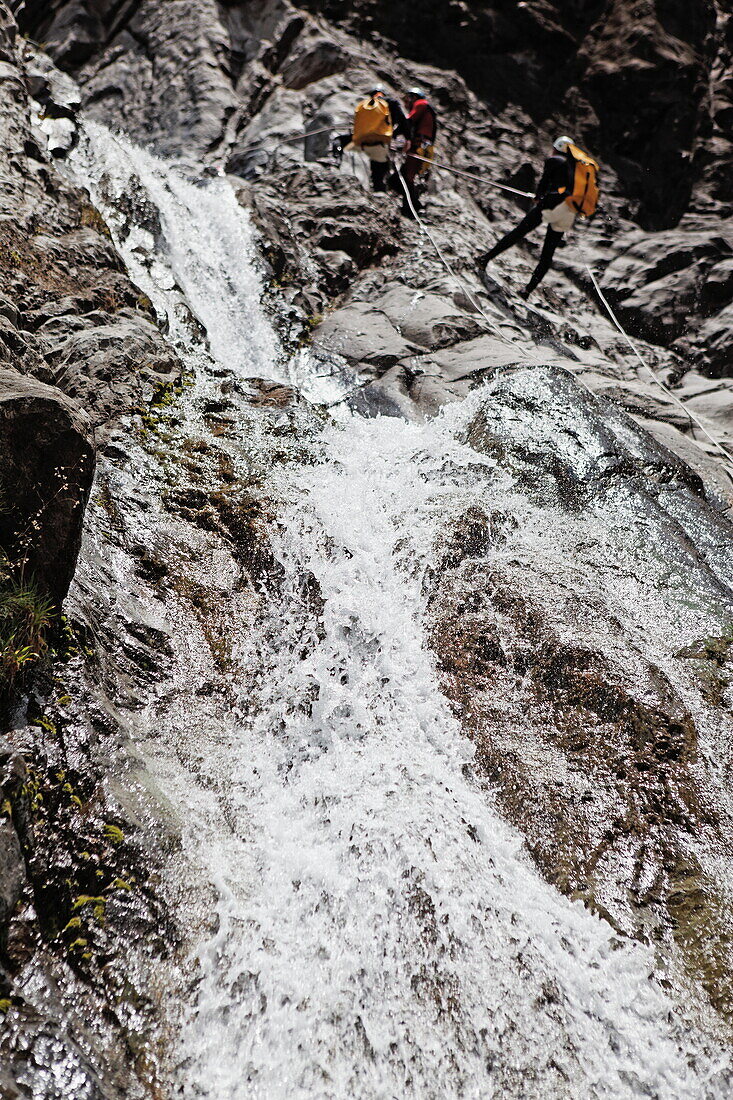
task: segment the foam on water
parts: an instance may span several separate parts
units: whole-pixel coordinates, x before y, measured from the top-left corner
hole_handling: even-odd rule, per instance
[[[709,1048],[654,979],[651,952],[614,934],[609,926],[541,880],[517,833],[504,822],[472,767],[473,753],[443,695],[424,635],[424,578],[442,522],[475,494],[476,469],[491,462],[456,441],[469,411],[457,409],[426,425],[348,417],[324,430],[321,462],[277,475],[277,493],[286,501],[275,550],[283,569],[282,601],[272,605],[259,637],[239,636],[239,702],[229,715],[215,717],[196,693],[194,667],[189,690],[154,715],[159,776],[181,819],[187,864],[179,873],[216,888],[216,932],[191,932],[190,965],[197,977],[179,1034],[172,1094],[209,1100],[300,1097],[369,1098],[728,1097],[732,1086],[727,1057]],[[152,157],[90,126],[90,142],[76,162],[109,220],[134,276],[161,313],[180,314],[180,289],[206,331],[215,363],[241,374],[271,375],[279,357],[277,342],[261,312],[251,228],[224,180],[197,186]],[[163,232],[142,227],[123,200],[126,192],[155,206]],[[196,912],[183,909],[182,922],[198,929]],[[205,371],[205,358],[192,356],[193,367]],[[497,476],[496,494],[512,493]]]
[[[222,890],[219,935],[203,954],[197,1007],[185,1031],[187,1095],[224,1098],[306,1096],[363,1097],[726,1096],[728,1079],[671,1017],[671,1004],[654,980],[652,954],[613,935],[607,925],[545,884],[530,864],[519,836],[500,819],[487,793],[471,776],[472,751],[440,692],[433,662],[423,642],[420,551],[429,554],[437,517],[456,506],[478,457],[456,443],[452,428],[442,421],[418,428],[395,420],[354,420],[328,433],[329,463],[303,471],[279,549],[291,586],[268,637],[260,709],[254,720],[235,722],[208,767],[225,772],[229,818],[238,820],[239,847],[220,859],[215,833],[202,843]],[[309,638],[288,621],[288,606],[299,607],[299,577],[312,571],[324,598],[322,621]]]
[[[281,353],[277,340],[260,307],[262,284],[254,264],[255,246],[249,215],[239,203],[230,182],[223,178],[198,178],[186,164],[169,165],[98,124],[87,122],[70,161],[76,181],[87,188],[99,208],[103,211],[117,246],[124,255],[131,279],[152,299],[159,316],[167,322],[173,340],[191,344],[191,334],[186,313],[189,308],[203,328],[212,358],[223,368],[243,377],[259,374],[266,377],[278,377]]]

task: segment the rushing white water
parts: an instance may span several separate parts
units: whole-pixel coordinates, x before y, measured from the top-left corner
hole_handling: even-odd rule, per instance
[[[95,123],[88,122],[71,160],[76,181],[86,186],[106,216],[115,241],[124,254],[130,276],[155,304],[159,317],[168,324],[173,339],[190,343],[187,309],[191,310],[205,332],[211,356],[222,368],[245,378],[256,370],[265,377],[277,376],[280,351],[270,325],[264,320],[259,304],[263,287],[254,267],[255,249],[249,220],[229,182],[220,177],[192,181],[190,168],[164,166],[156,158]]]
[[[466,503],[477,464],[490,463],[456,441],[464,411],[418,426],[395,420],[346,419],[327,428],[320,443],[324,461],[272,476],[285,506],[276,552],[284,572],[280,605],[271,606],[257,638],[237,630],[236,603],[230,608],[239,672],[234,685],[237,704],[227,713],[215,713],[197,693],[199,667],[178,643],[184,691],[134,719],[156,733],[150,753],[170,801],[179,808],[188,863],[180,874],[215,886],[217,930],[196,932],[196,912],[182,910],[193,931],[189,957],[196,974],[177,1043],[172,1095],[210,1100],[300,1097],[366,1098],[727,1097],[732,1089],[727,1059],[708,1050],[654,979],[652,953],[615,935],[609,926],[547,885],[533,868],[519,835],[504,822],[472,770],[472,750],[440,691],[434,663],[423,638],[423,578],[444,516]],[[178,300],[173,278],[207,332],[214,365],[241,375],[271,375],[279,357],[276,341],[259,308],[251,231],[224,180],[197,187],[151,157],[90,128],[91,143],[79,163],[111,222],[135,279],[169,316]],[[118,204],[125,190],[157,208],[162,232],[140,231]],[[205,358],[193,356],[192,367],[205,370]]]
[[[298,578],[308,569],[317,577],[324,599],[320,638],[289,634],[287,613],[273,628],[261,708],[253,720],[233,721],[227,742],[216,746],[209,774],[224,776],[229,814],[240,821],[238,846],[220,853],[215,832],[205,842],[207,857],[226,890],[221,899],[219,935],[202,957],[203,979],[184,1043],[190,1058],[186,1095],[213,1097],[383,1096],[724,1096],[727,1086],[706,1059],[690,1064],[695,1045],[670,1019],[670,1002],[651,979],[652,955],[613,936],[608,926],[546,885],[532,868],[516,833],[503,823],[467,768],[472,754],[437,687],[434,666],[422,642],[420,574],[410,576],[415,552],[429,552],[437,516],[456,504],[461,468],[476,463],[476,455],[457,446],[447,424],[415,428],[392,420],[354,421],[329,433],[330,462],[303,473],[297,489],[305,495],[287,518],[281,553],[292,586],[283,602],[298,606]]]

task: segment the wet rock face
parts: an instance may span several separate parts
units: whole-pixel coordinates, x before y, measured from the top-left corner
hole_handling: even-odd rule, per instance
[[[94,468],[94,451],[89,423],[73,403],[49,387],[7,371],[0,371],[0,449],[4,457],[0,490],[3,507],[0,516],[0,546],[21,577],[34,582],[59,607],[72,579],[81,542],[82,517],[91,486]]]
[[[698,139],[710,135],[707,89],[720,41],[715,41],[716,7],[710,0],[696,0],[688,5],[651,0],[605,0],[580,4],[558,2],[514,4],[502,2],[469,6],[456,2],[388,4],[378,0],[361,0],[349,8],[348,25],[373,39],[384,36],[395,41],[401,53],[419,62],[458,70],[472,89],[485,98],[493,111],[502,111],[509,103],[522,105],[538,122],[552,116],[580,122],[600,153],[625,179],[627,189],[641,200],[639,217],[648,229],[675,224],[686,207],[695,178],[691,162]],[[344,18],[340,5],[315,3],[307,6],[336,20]]]
[[[80,542],[83,513],[93,471],[93,427],[105,432],[109,424],[149,401],[159,388],[178,377],[181,367],[152,322],[149,306],[126,276],[102,220],[85,195],[66,184],[54,170],[43,132],[31,127],[32,94],[38,96],[47,115],[73,114],[79,98],[48,61],[20,43],[8,8],[0,4],[0,52],[2,56],[4,104],[0,128],[3,163],[0,174],[0,363],[2,370],[2,508],[0,540],[16,576],[34,579],[59,609],[72,577]]]
[[[349,179],[334,180],[330,172],[284,167],[277,182],[242,188],[242,199],[252,206],[263,236],[264,251],[276,283],[286,282],[279,289],[307,314],[316,315],[333,298],[347,291],[360,269],[379,266],[385,259],[397,255],[399,239],[399,218],[393,204],[386,200],[374,201],[359,189],[355,194],[353,184]],[[308,269],[309,281],[301,280],[291,288],[294,272]],[[283,188],[298,201],[285,207],[283,203]]]
[[[445,688],[476,747],[478,767],[488,776],[508,817],[520,827],[540,868],[561,890],[582,899],[626,933],[680,948],[686,966],[727,1021],[733,1010],[733,991],[727,978],[729,925],[716,883],[714,860],[729,858],[731,807],[727,794],[731,702],[726,674],[733,617],[733,573],[718,540],[733,535],[729,522],[709,507],[690,471],[610,405],[582,393],[571,379],[541,368],[498,381],[468,429],[469,442],[510,474],[510,487],[494,485],[487,474],[486,507],[473,506],[444,532],[428,585],[432,645],[438,657]],[[709,640],[678,645],[691,631],[709,629]],[[691,598],[702,615],[688,613]]]
[[[601,0],[580,4],[494,1],[476,6],[456,2],[388,4],[380,0],[359,0],[345,12],[342,4],[313,2],[300,10],[285,0],[258,5],[200,0],[188,5],[136,0],[120,5],[79,0],[58,0],[52,6],[13,0],[23,30],[43,43],[58,64],[80,81],[86,111],[115,126],[123,118],[127,132],[165,152],[211,159],[242,175],[272,174],[271,158],[281,141],[304,129],[334,123],[337,132],[348,124],[355,93],[376,77],[398,88],[406,83],[425,84],[440,111],[442,148],[461,166],[531,188],[549,139],[563,130],[574,134],[602,160],[604,193],[601,218],[592,232],[592,255],[606,291],[633,333],[672,349],[689,364],[720,377],[730,372],[730,282],[725,265],[733,253],[730,220],[733,104],[730,81],[733,16],[713,0],[684,4],[662,0]],[[329,295],[345,293],[362,263],[338,227],[325,245]],[[485,189],[470,187],[475,199],[489,216],[499,208],[502,220],[516,217],[516,207],[499,201]],[[289,217],[263,194],[264,224],[285,240],[292,232],[279,224]],[[294,199],[299,183],[289,171],[279,181],[276,198]],[[329,139],[317,136],[305,149],[309,160],[325,155]],[[327,196],[322,215],[306,190],[304,203],[314,216],[331,217]],[[397,406],[413,387],[401,372]],[[319,230],[309,235],[315,248],[330,235]],[[303,208],[297,213],[300,236],[308,231]],[[623,261],[630,250],[639,261],[633,271]],[[276,154],[288,163],[287,145]]]
[[[155,1086],[155,1009],[150,993],[133,960],[138,940],[159,951],[163,915],[159,902],[147,891],[146,878],[152,857],[129,815],[110,798],[92,764],[95,749],[83,735],[83,710],[70,721],[68,703],[55,708],[52,691],[36,695],[36,703],[44,706],[45,739],[37,727],[39,713],[33,712],[34,726],[10,732],[16,747],[0,745],[0,776],[4,799],[0,827],[12,840],[12,850],[20,856],[15,881],[6,873],[1,879],[3,893],[14,887],[10,926],[4,925],[0,972],[4,1019],[0,1035],[0,1052],[25,1097],[43,1086],[52,1097],[136,1097],[142,1094],[133,1067],[153,1090]],[[101,715],[96,715],[98,740],[102,738]],[[167,927],[168,947],[173,945],[175,933]],[[69,687],[74,677],[67,669]]]
[[[234,176],[262,234],[273,299],[289,304],[295,344],[307,344],[346,402],[365,415],[425,417],[500,373],[465,439],[500,472],[486,481],[486,500],[447,525],[428,582],[430,639],[450,698],[477,748],[477,761],[546,877],[630,934],[681,949],[687,966],[721,1013],[731,1019],[728,917],[716,886],[715,860],[730,858],[730,810],[725,793],[730,760],[731,530],[719,502],[731,498],[727,476],[695,441],[687,416],[647,378],[587,297],[589,261],[651,363],[723,432],[730,427],[731,388],[708,382],[731,373],[731,61],[733,18],[709,0],[488,3],[358,1],[351,5],[152,0],[13,0],[23,31],[45,44],[55,63],[79,80],[85,111],[165,153],[214,165]],[[97,213],[59,178],[27,119],[28,88],[56,112],[69,105],[48,63],[28,47],[19,68],[12,21],[0,3],[0,35],[8,109],[0,120],[6,205],[0,229],[0,352],[16,373],[52,384],[82,404],[102,434],[178,376],[178,367],[147,306],[126,277]],[[372,196],[363,164],[347,156],[340,172],[327,162],[328,136],[290,142],[307,129],[347,129],[355,96],[378,78],[394,89],[425,84],[440,111],[440,155],[456,166],[529,189],[557,130],[572,132],[604,160],[605,210],[570,241],[530,310],[515,297],[537,257],[537,241],[502,257],[484,288],[475,260],[521,214],[521,205],[481,184],[436,175],[425,199],[425,218],[453,271],[447,271],[418,227],[400,216],[393,196]],[[120,660],[83,675],[107,680],[108,704],[89,703],[94,733],[84,737],[88,715],[75,714],[72,729],[84,805],[100,799],[107,762],[89,764],[98,736],[106,752],[117,734],[114,705],[140,706],[139,684],[163,677],[173,648],[156,615],[139,621],[130,607],[111,608],[114,579],[103,546],[86,563],[82,588],[90,613],[87,638],[105,621],[101,646]],[[278,572],[261,534],[268,515],[201,439],[187,456],[192,483],[177,481],[161,499],[170,518],[227,549],[256,582]],[[73,852],[81,830],[55,741],[40,768],[43,791],[57,816],[45,859],[33,863],[34,890],[72,918],[68,878],[48,873],[49,866],[71,867],[81,894],[92,896],[91,874],[116,865],[102,817],[82,835],[94,869]],[[191,593],[215,661],[210,691],[227,668],[225,601],[204,589]],[[169,602],[186,590],[168,561],[169,546],[149,547],[140,538],[133,549],[140,577]],[[30,1021],[18,1047],[22,1061],[56,1041],[51,1024]],[[120,517],[114,478],[104,498],[118,549],[135,523]],[[252,403],[263,410],[288,408],[293,393],[260,385]],[[9,907],[20,882],[15,848],[4,876]],[[145,906],[129,926],[153,937],[155,918]],[[80,979],[105,993],[95,958]],[[126,462],[125,436],[117,431],[109,453]],[[64,1035],[64,1056],[73,1068],[78,1048]],[[213,490],[207,456],[222,482]],[[117,1051],[122,1085],[129,1062]]]
[[[0,821],[0,956],[7,952],[7,930],[21,895],[22,888],[26,880],[26,872],[21,841],[12,812],[12,803],[18,801],[26,775],[25,763],[8,742],[0,739],[0,791],[3,800]]]
[[[0,49],[7,63],[3,84],[5,99],[0,129],[0,142],[4,155],[0,178],[0,354],[5,364],[81,399],[94,425],[100,428],[147,401],[161,383],[175,378],[181,369],[153,323],[149,305],[130,281],[110,241],[108,228],[85,194],[69,186],[58,174],[52,162],[44,132],[31,124],[32,95],[38,95],[47,116],[64,110],[73,116],[78,98],[45,58],[17,39],[16,27],[6,5],[0,5]],[[106,374],[98,358],[101,351],[108,365]]]
[[[102,104],[101,110],[91,112],[109,118],[111,110],[128,113],[130,128],[147,127],[149,138],[157,139],[172,155],[188,145],[196,148],[216,146],[220,141],[227,119],[237,105],[230,82],[225,72],[227,43],[221,28],[213,41],[209,35],[217,30],[219,5],[213,0],[198,0],[196,4],[174,3],[159,4],[136,0],[120,3],[104,0],[101,4],[75,0],[71,3],[14,4],[21,26],[42,43],[59,68],[76,73],[90,67],[85,100]],[[183,97],[177,94],[184,72],[188,91]]]
[[[730,327],[733,310],[733,235],[729,224],[715,216],[686,214],[677,230],[661,232],[652,238],[635,230],[619,238],[619,253],[604,271],[602,285],[612,296],[624,325],[647,339],[676,351],[689,363],[695,364],[711,377],[731,377]],[[690,326],[690,316],[701,317],[699,324]]]
[[[601,155],[626,179],[627,189],[641,200],[641,222],[651,229],[677,224],[700,172],[694,161],[699,143],[711,140],[729,88],[718,76],[728,48],[727,15],[710,0],[681,5],[660,0],[599,0],[587,4],[494,2],[469,8],[457,2],[387,4],[380,0],[359,0],[345,13],[341,4],[313,3],[304,6],[372,42],[392,41],[403,55],[422,64],[456,70],[496,115],[512,104],[523,106],[539,123],[550,117],[579,121]],[[146,110],[154,139],[191,125],[195,144],[208,132],[213,145],[220,140],[228,116],[241,108],[241,97],[253,93],[236,81],[241,68],[258,56],[257,43],[266,40],[269,48],[261,54],[261,80],[279,71],[287,88],[299,89],[349,68],[350,51],[284,3],[259,6],[230,3],[218,7],[208,0],[187,6],[185,12],[146,0],[100,5],[78,0],[42,5],[27,1],[15,5],[22,26],[42,41],[58,65],[83,77],[88,100],[109,117],[123,98],[133,126],[139,125],[136,115]],[[157,106],[164,106],[163,88],[185,64],[194,75],[194,87],[158,118],[140,93],[149,93]],[[164,65],[152,81],[149,57]],[[708,95],[711,80],[717,97],[711,105]]]
[[[15,636],[8,636],[8,607],[20,591],[28,617],[51,604],[60,612],[77,564],[86,505],[95,468],[95,444],[129,423],[180,374],[180,363],[156,326],[150,305],[129,280],[104,222],[85,194],[67,184],[54,160],[73,144],[79,93],[50,60],[20,38],[7,5],[0,3],[0,513],[3,631],[2,722],[9,741],[0,743],[0,1088],[2,1096],[135,1097],[134,1063],[154,1088],[155,1069],[145,1065],[155,1013],[130,965],[130,938],[161,946],[163,915],[145,888],[155,862],[150,851],[141,852],[140,822],[120,806],[110,786],[111,761],[119,759],[120,727],[105,709],[104,654],[93,650],[93,634],[81,625],[57,624],[55,636],[39,638],[38,649],[52,645],[46,664],[17,679],[12,699],[4,673]],[[83,649],[89,665],[84,674],[85,701],[70,718],[70,664]],[[28,982],[42,992],[36,1003],[28,992]],[[66,996],[74,1017],[61,1004]]]

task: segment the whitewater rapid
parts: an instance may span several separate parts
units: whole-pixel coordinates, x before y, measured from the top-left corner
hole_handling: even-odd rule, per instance
[[[656,979],[653,955],[547,884],[534,869],[520,835],[503,821],[473,766],[473,750],[440,690],[438,673],[425,639],[425,572],[435,564],[437,536],[448,516],[475,498],[476,469],[494,464],[459,441],[469,406],[418,426],[395,419],[364,419],[342,411],[324,427],[310,462],[272,471],[272,493],[282,503],[272,538],[282,578],[253,635],[236,599],[221,585],[221,602],[234,640],[229,709],[217,711],[198,690],[206,667],[190,638],[176,641],[179,691],[128,718],[179,820],[184,851],[174,876],[192,885],[175,895],[181,925],[190,931],[181,970],[191,972],[181,1013],[171,1012],[170,1096],[211,1100],[303,1098],[477,1098],[726,1098],[732,1089],[728,1058],[696,1033]],[[133,277],[166,319],[195,379],[180,408],[195,417],[195,391],[218,377],[284,377],[284,354],[262,309],[254,232],[226,179],[197,180],[91,125],[74,167],[104,211]],[[191,557],[191,573],[212,584],[211,563]],[[188,309],[207,333],[203,343],[189,322]],[[197,911],[203,897],[213,899],[205,916]],[[511,491],[497,473],[497,493]],[[154,509],[139,524],[156,524]]]

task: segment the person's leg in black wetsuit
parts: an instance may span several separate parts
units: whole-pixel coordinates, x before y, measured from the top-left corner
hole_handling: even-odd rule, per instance
[[[549,270],[557,247],[562,242],[564,234],[555,230],[548,225],[547,231],[539,262],[521,296],[526,299],[540,283]]]
[[[502,238],[485,254],[479,258],[479,266],[483,268],[491,260],[520,241],[530,232],[541,224],[542,218],[542,212],[539,206],[535,204],[531,209],[514,229],[510,231]]]
[[[372,185],[374,192],[382,192],[386,191],[386,179],[391,166],[389,160],[382,161],[370,160],[370,166]]]

